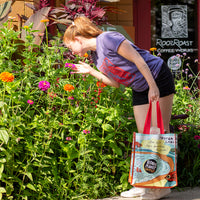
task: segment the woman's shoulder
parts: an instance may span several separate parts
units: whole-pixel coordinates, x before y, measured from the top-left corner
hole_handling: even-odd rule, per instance
[[[116,46],[117,48],[121,42],[126,39],[121,33],[114,31],[108,31],[101,33],[98,37],[98,42],[102,44],[100,45],[102,45],[109,49],[113,49],[114,47],[114,50]]]
[[[107,38],[120,37],[124,37],[122,34],[116,31],[106,31],[100,34],[101,39],[102,38]]]

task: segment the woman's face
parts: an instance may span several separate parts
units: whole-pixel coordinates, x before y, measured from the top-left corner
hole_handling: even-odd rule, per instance
[[[82,57],[87,51],[85,51],[83,47],[83,43],[81,39],[79,38],[75,38],[75,39],[74,41],[70,41],[65,43],[68,49],[69,48],[72,52],[72,53],[78,55]]]

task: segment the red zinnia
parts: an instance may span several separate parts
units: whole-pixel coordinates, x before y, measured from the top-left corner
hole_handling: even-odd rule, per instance
[[[107,86],[107,85],[102,82],[98,81],[96,84],[98,88],[99,87],[103,88]]]

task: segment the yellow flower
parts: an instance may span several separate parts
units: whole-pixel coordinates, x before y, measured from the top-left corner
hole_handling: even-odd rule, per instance
[[[25,26],[22,28],[26,29],[29,29],[29,26]]]
[[[41,22],[45,23],[50,21],[48,20],[50,19],[44,19],[39,22]]]
[[[74,90],[74,86],[70,84],[66,84],[64,87],[64,90],[67,91],[72,92],[70,91]]]
[[[158,49],[156,47],[152,47],[151,49],[150,47],[150,51],[156,51]]]
[[[12,74],[8,72],[2,72],[0,75],[0,79],[4,82],[13,82],[14,81],[14,77],[13,74]]]

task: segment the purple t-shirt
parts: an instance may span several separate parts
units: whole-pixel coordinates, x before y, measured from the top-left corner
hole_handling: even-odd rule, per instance
[[[143,76],[138,69],[135,64],[121,56],[117,52],[118,48],[122,42],[126,39],[121,33],[112,31],[104,32],[97,37],[96,44],[96,50],[93,54],[93,60],[97,68],[103,73],[109,77],[122,84],[128,87],[132,87],[136,91],[140,92],[145,90],[148,88],[148,84]],[[160,71],[163,61],[160,57],[157,57],[151,54],[147,51],[139,48],[129,41],[130,43],[138,52],[143,58],[149,67],[152,74],[155,79]]]

